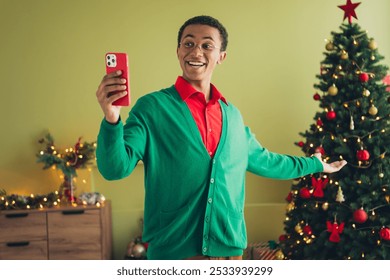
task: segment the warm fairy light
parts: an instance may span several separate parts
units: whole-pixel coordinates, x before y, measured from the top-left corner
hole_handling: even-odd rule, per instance
[[[13,205],[16,203],[13,199],[12,204]]]
[[[352,226],[355,230],[356,228],[356,226],[353,222]]]
[[[34,194],[30,194],[30,197],[33,198],[34,198]]]
[[[387,131],[384,129],[382,129],[381,132],[384,133]]]
[[[55,150],[55,147],[53,146],[49,147],[53,150]]]
[[[84,178],[82,181],[85,185],[87,182]]]
[[[289,217],[286,217],[285,220],[288,221],[290,220]]]
[[[362,181],[361,180],[357,180],[358,185],[359,184],[362,184]]]
[[[300,244],[300,240],[296,240],[296,243],[299,244]]]
[[[26,208],[29,209],[30,209],[30,205],[27,205]]]
[[[44,155],[44,151],[40,151],[40,155]]]
[[[41,203],[39,206],[40,209],[43,209],[43,205]]]
[[[344,137],[343,142],[345,142],[346,144],[347,140],[346,137],[345,139]]]
[[[96,204],[97,207],[100,207],[101,205],[98,201]]]
[[[339,157],[340,160],[343,160],[343,156],[341,154]]]
[[[373,216],[375,216],[376,215],[374,209],[371,214]]]
[[[363,251],[361,256],[362,256],[363,259],[365,256],[364,252]]]
[[[360,137],[358,137],[357,142],[360,143],[361,141]]]
[[[309,146],[312,148],[314,145],[311,143]]]
[[[365,120],[365,116],[362,116],[361,119],[363,122]]]
[[[47,198],[45,196],[43,200],[46,202],[47,202]]]
[[[55,200],[53,203],[54,206],[57,206],[58,204]]]

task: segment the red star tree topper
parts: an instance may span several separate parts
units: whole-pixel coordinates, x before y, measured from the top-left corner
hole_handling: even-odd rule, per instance
[[[344,16],[343,20],[346,20],[344,19],[348,18],[349,24],[352,24],[352,17],[356,18],[357,20],[357,14],[356,16],[355,9],[362,3],[352,3],[351,0],[347,0],[347,3],[344,5],[339,5],[338,7],[344,11]]]

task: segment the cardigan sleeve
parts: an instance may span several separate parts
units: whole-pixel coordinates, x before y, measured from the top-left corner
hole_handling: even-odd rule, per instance
[[[260,144],[247,126],[246,128],[246,132],[248,143],[248,165],[247,170],[250,172],[260,176],[277,179],[292,179],[314,173],[322,172],[323,168],[322,163],[315,157],[302,157],[292,156],[275,153],[269,151]]]
[[[124,178],[131,174],[138,162],[144,157],[146,142],[146,132],[144,124],[140,120],[138,112],[142,112],[142,106],[136,104],[130,113],[125,125],[120,121],[116,124],[110,124],[104,118],[101,124],[97,140],[97,148],[96,150],[97,164],[99,171],[106,180],[115,180]]]

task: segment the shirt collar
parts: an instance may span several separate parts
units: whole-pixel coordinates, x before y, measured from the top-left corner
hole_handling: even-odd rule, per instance
[[[192,85],[181,76],[178,76],[178,77],[175,83],[175,87],[183,101],[184,101],[188,98],[194,94],[199,92],[191,86]],[[218,101],[220,98],[227,106],[228,104],[226,100],[222,95],[218,89],[212,84],[210,84],[211,88],[212,96],[212,100]]]

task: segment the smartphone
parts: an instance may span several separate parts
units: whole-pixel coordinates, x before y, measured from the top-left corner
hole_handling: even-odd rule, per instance
[[[127,94],[119,99],[113,102],[112,104],[118,106],[129,106],[130,104],[130,96],[129,77],[128,56],[126,53],[110,52],[105,54],[105,58],[106,72],[107,74],[113,72],[120,70],[122,71],[122,73],[121,77],[125,79],[126,79],[126,88]]]

